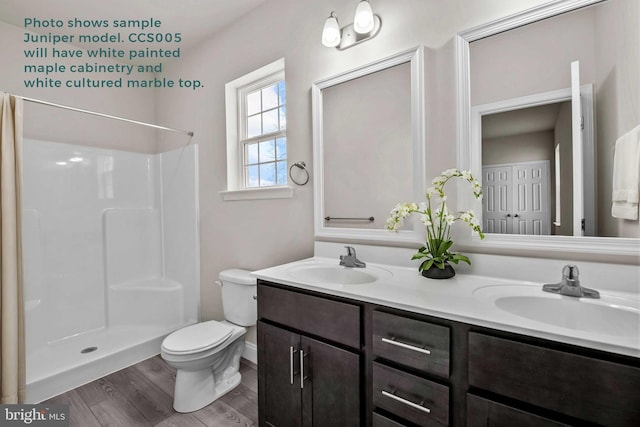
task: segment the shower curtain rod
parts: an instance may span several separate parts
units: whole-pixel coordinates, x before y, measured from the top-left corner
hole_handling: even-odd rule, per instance
[[[32,98],[21,96],[17,96],[24,100],[39,104],[51,106],[59,108],[103,117],[127,122],[145,126],[154,128],[189,135],[187,136],[193,137],[194,135],[193,131],[188,131],[171,128],[153,124],[116,116],[73,107]]]

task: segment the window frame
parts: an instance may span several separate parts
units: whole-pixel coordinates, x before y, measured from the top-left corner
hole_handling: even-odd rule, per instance
[[[220,192],[224,200],[240,200],[286,198],[290,198],[294,195],[287,178],[287,184],[261,187],[244,187],[243,152],[244,148],[243,137],[247,134],[242,130],[246,109],[246,98],[243,96],[258,88],[268,86],[270,81],[273,83],[281,80],[285,80],[285,92],[286,90],[285,67],[284,57],[225,84],[226,134],[227,176],[227,190]],[[265,139],[270,135],[275,137],[276,131],[269,134],[263,134],[258,138]],[[289,145],[287,145],[287,168],[289,160]],[[286,137],[286,128],[283,133]]]

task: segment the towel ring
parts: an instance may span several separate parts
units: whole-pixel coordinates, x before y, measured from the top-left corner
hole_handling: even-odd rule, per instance
[[[309,182],[310,176],[308,170],[307,171],[305,162],[301,161],[300,162],[296,162],[291,165],[289,169],[289,176],[292,181],[293,182],[297,185],[301,186],[305,185]],[[292,174],[292,170],[294,166],[298,168],[303,170],[306,174],[306,179],[302,182],[298,182],[293,178]]]

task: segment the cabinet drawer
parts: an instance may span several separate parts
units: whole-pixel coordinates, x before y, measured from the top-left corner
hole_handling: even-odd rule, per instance
[[[640,369],[633,367],[509,340],[498,338],[477,333],[469,333],[469,384],[505,396],[575,417],[587,421],[608,425],[636,425],[640,415]]]
[[[449,391],[448,387],[389,367],[375,362],[373,366],[373,386],[374,406],[390,412],[406,420],[422,426],[447,425],[449,412]]]
[[[373,414],[372,421],[372,426],[375,427],[405,427],[405,425],[392,420],[379,414],[374,412]]]
[[[436,325],[429,323],[379,311],[373,311],[373,355],[410,367],[446,378],[449,378],[449,360],[450,332],[448,327]]]
[[[345,303],[261,284],[258,287],[258,319],[266,319],[311,334],[339,343],[359,349],[361,341],[360,324],[360,307],[356,305]]]
[[[495,402],[473,395],[467,394],[467,427],[510,427],[514,426],[523,427],[568,427],[568,425],[551,420]]]

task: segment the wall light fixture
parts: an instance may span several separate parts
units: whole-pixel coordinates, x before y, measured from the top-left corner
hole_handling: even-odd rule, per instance
[[[379,16],[374,14],[368,0],[361,0],[357,6],[354,18],[354,22],[340,29],[336,13],[332,11],[330,15],[325,22],[322,35],[322,42],[324,46],[331,47],[335,47],[340,50],[345,49],[370,39],[377,35],[381,26],[381,20]]]

